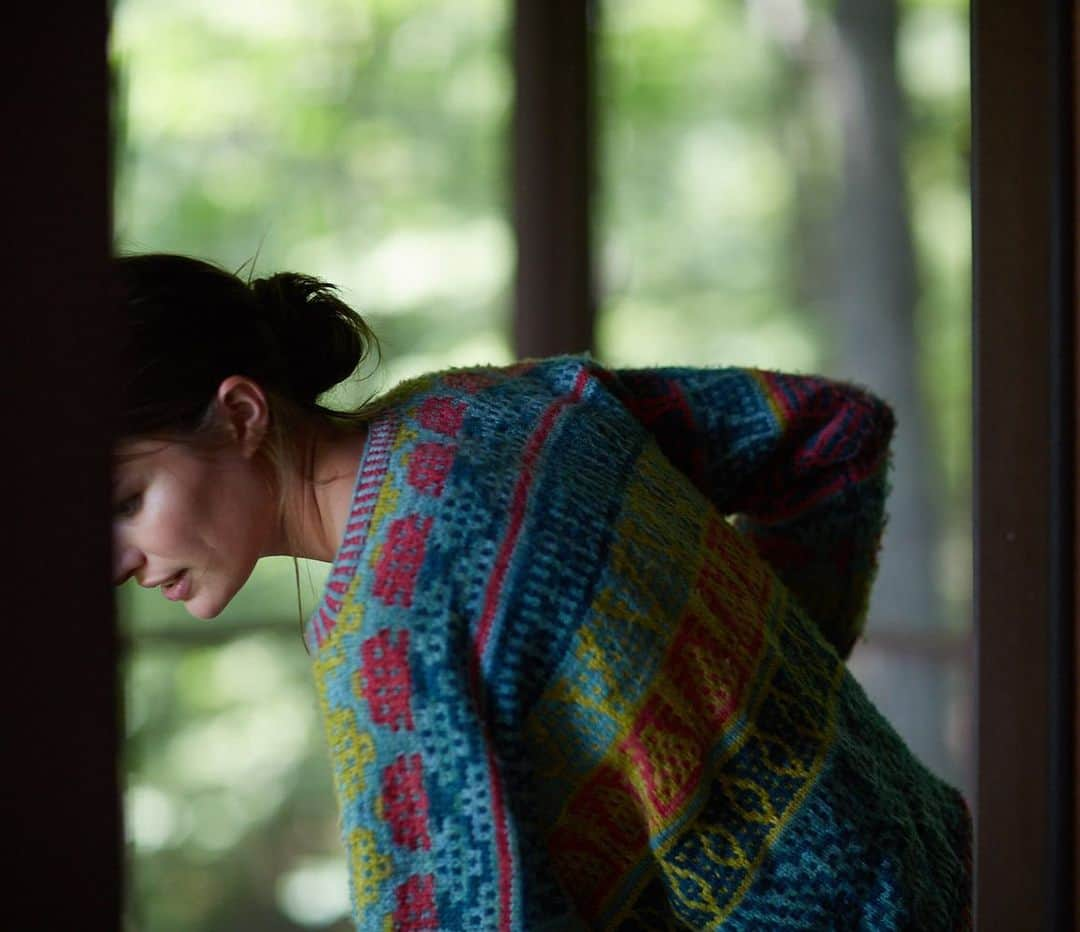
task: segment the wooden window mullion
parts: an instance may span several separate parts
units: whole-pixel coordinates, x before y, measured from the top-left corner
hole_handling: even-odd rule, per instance
[[[549,355],[593,349],[595,306],[592,260],[592,190],[595,141],[593,110],[595,16],[599,5],[592,0],[515,0],[513,31],[514,110],[512,116],[513,218],[517,248],[513,326],[514,350],[519,357]]]

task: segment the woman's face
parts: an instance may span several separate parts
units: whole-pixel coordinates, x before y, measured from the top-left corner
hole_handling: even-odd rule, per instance
[[[114,469],[114,578],[118,585],[133,575],[142,586],[159,586],[167,599],[182,601],[193,616],[207,620],[219,614],[249,577],[259,557],[266,553],[274,534],[278,507],[262,465],[235,443],[204,449],[182,442],[147,440],[122,444]]]

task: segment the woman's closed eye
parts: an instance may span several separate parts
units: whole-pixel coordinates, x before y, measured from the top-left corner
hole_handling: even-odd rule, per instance
[[[114,517],[122,519],[127,519],[133,517],[137,512],[141,503],[141,493],[137,493],[119,500],[114,504],[113,513]]]

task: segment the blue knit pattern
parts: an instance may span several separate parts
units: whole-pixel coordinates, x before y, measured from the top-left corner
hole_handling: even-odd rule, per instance
[[[958,929],[970,923],[970,820],[962,800],[918,763],[853,681],[842,660],[860,634],[883,525],[891,412],[867,391],[822,379],[743,369],[609,370],[587,356],[558,358],[429,375],[392,391],[373,411],[348,525],[321,602],[307,628],[340,808],[356,927],[363,930],[782,929]]]

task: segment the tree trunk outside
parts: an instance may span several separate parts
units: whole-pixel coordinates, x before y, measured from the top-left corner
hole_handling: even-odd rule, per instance
[[[928,438],[930,421],[921,387],[915,316],[918,287],[904,166],[905,109],[896,69],[897,0],[838,0],[835,10],[836,47],[830,59],[831,77],[841,101],[843,168],[835,225],[835,325],[830,372],[864,385],[890,402],[897,416],[888,524],[869,616],[869,632],[901,630],[922,632],[943,627],[942,607],[937,588],[939,525],[932,491],[938,467]],[[923,660],[902,658],[860,667],[855,664],[866,689],[916,752],[932,768],[955,781],[961,777],[950,762],[943,736],[945,690],[942,670]]]

